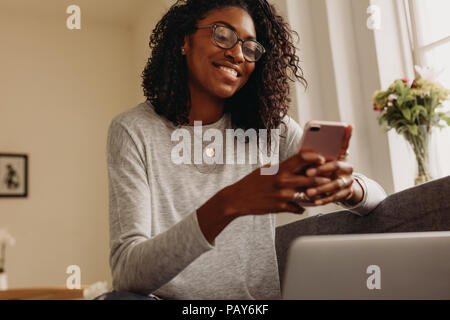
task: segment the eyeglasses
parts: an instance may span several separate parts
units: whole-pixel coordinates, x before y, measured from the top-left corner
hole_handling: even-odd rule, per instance
[[[214,24],[213,25],[201,26],[197,27],[197,29],[213,28],[212,38],[215,45],[223,49],[232,49],[238,42],[242,42],[242,49],[243,55],[246,61],[251,62],[255,62],[259,60],[265,52],[265,48],[261,44],[254,40],[244,40],[239,38],[236,32],[228,27],[220,25]]]

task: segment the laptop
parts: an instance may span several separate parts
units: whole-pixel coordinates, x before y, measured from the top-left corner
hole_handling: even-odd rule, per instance
[[[311,236],[303,236],[296,239],[292,244],[289,250],[286,270],[283,283],[282,298],[288,300],[311,299],[343,300],[350,299],[450,299],[450,232],[423,232]]]

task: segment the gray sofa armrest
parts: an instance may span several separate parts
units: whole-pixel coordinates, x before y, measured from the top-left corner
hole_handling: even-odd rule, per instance
[[[308,235],[348,234],[404,232],[439,231],[450,231],[450,176],[433,181],[393,194],[380,203],[371,213],[362,217],[348,211],[340,211],[322,215],[321,214],[285,225],[276,228],[276,247],[280,278],[280,282],[283,279],[288,249],[292,241],[299,236]]]

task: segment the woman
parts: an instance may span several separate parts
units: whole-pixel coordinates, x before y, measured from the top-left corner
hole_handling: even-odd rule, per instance
[[[373,181],[361,175],[353,174],[353,167],[343,161],[326,162],[320,154],[297,152],[302,131],[297,123],[286,115],[288,108],[289,72],[305,84],[288,26],[266,0],[183,0],[176,3],[155,27],[150,42],[152,54],[143,73],[143,86],[147,101],[116,117],[110,125],[107,144],[110,197],[111,264],[114,290],[135,292],[146,295],[153,294],[164,299],[279,299],[280,290],[274,241],[275,213],[282,212],[302,213],[303,209],[297,201],[310,201],[310,205],[323,205],[335,201],[358,214],[370,212],[385,196],[384,191]],[[269,139],[269,146],[279,147],[279,167],[275,175],[261,175],[262,163],[229,164],[175,163],[173,156],[179,140],[173,139],[175,130],[184,130],[196,136],[195,121],[202,121],[202,130],[215,129],[222,133],[231,128],[252,129],[281,129],[279,142]],[[225,150],[206,148],[206,158],[231,150]],[[237,143],[249,148],[249,142],[238,139]],[[187,141],[185,152],[190,157],[191,146]]]

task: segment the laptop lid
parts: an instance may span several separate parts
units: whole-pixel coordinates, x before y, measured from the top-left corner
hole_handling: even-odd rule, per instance
[[[450,299],[450,232],[442,232],[398,233],[342,235],[308,236],[297,238],[290,247],[282,291],[283,299]]]

